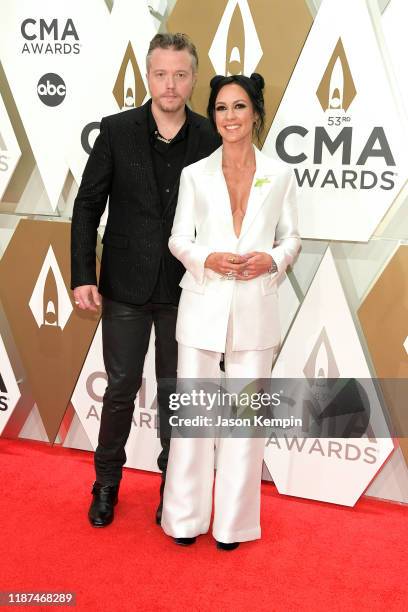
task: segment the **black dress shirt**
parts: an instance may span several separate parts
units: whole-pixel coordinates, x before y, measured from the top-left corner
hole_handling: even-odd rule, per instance
[[[186,106],[186,121],[175,136],[169,142],[165,142],[158,130],[154,117],[152,113],[150,104],[148,108],[148,119],[149,139],[151,150],[152,161],[162,209],[164,211],[169,202],[174,186],[178,183],[184,163],[186,153],[189,124],[189,110]],[[167,286],[163,263],[163,254],[157,281],[149,301],[156,303],[170,304],[172,301]]]

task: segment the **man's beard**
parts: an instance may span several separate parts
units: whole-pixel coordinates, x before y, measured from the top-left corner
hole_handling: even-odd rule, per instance
[[[185,102],[180,98],[178,98],[173,102],[175,103],[169,103],[165,101],[162,101],[159,97],[159,99],[160,100],[156,101],[156,104],[161,111],[167,113],[172,113],[180,111],[185,106]]]

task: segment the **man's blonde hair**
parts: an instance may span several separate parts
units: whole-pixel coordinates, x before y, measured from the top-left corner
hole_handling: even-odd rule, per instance
[[[173,49],[177,51],[186,49],[191,54],[193,72],[196,72],[198,68],[198,56],[196,48],[189,36],[183,33],[158,33],[151,39],[146,59],[146,64],[147,72],[149,71],[150,63],[150,58],[153,51],[158,48],[165,49]]]

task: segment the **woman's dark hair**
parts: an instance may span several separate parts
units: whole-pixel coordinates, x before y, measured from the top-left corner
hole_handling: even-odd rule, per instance
[[[211,90],[207,110],[208,117],[214,129],[216,130],[216,126],[214,114],[215,112],[215,104],[218,94],[222,87],[234,83],[238,85],[244,89],[248,95],[252,103],[254,112],[258,115],[258,120],[254,127],[254,132],[259,143],[264,126],[265,112],[263,92],[264,86],[264,79],[259,73],[254,73],[249,77],[242,75],[235,75],[227,76],[217,75],[212,78],[210,82]]]

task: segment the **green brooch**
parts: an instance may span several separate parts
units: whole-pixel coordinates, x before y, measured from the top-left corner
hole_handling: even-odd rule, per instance
[[[261,187],[266,184],[270,183],[270,180],[267,178],[258,178],[257,180],[256,178],[255,185],[253,186],[257,187]]]

